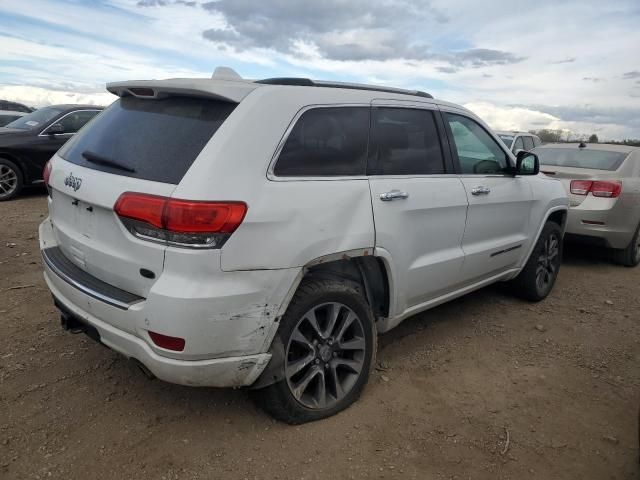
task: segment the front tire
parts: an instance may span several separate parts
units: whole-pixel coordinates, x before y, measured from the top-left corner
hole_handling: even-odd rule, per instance
[[[624,249],[614,250],[613,257],[615,263],[628,267],[634,267],[640,264],[640,225],[639,225],[629,245]]]
[[[375,358],[376,342],[375,326],[371,309],[364,297],[359,285],[340,280],[309,279],[303,281],[293,298],[284,316],[277,334],[284,347],[284,359],[278,382],[256,391],[254,395],[259,405],[276,419],[291,424],[299,424],[317,420],[331,416],[345,409],[357,400],[366,384]]]
[[[554,285],[561,265],[563,248],[561,227],[553,222],[547,222],[543,229],[537,242],[525,266],[518,276],[511,282],[514,294],[524,299],[534,302],[540,301],[547,297]]]
[[[5,201],[13,199],[19,194],[23,187],[24,179],[20,168],[13,162],[5,158],[0,158],[0,201]]]

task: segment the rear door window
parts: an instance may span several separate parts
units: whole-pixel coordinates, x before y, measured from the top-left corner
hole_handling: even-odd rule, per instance
[[[58,123],[61,123],[64,129],[64,133],[75,133],[87,123],[91,119],[96,116],[99,111],[95,110],[81,110],[79,111],[71,112],[63,117]]]
[[[408,175],[441,174],[445,173],[444,160],[438,132],[433,112],[428,110],[420,109],[380,107],[373,109],[369,161],[370,173],[374,175]]]
[[[523,135],[524,149],[528,151],[534,148],[533,138],[530,136],[524,136]]]
[[[517,138],[512,149],[513,152],[517,152],[519,150],[524,150],[524,146],[523,139],[522,137],[517,137]]]
[[[175,96],[162,99],[144,99],[128,96],[118,100],[92,121],[90,125],[59,150],[59,155],[70,162],[89,168],[115,174],[165,183],[178,184],[204,147],[235,108],[236,104],[211,99]]]
[[[309,110],[301,115],[290,133],[274,167],[274,174],[278,176],[342,176],[365,175],[366,170],[367,149],[370,107],[323,107]]]

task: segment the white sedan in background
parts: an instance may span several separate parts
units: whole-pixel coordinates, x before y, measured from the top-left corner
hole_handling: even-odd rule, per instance
[[[618,263],[627,266],[637,266],[640,262],[640,147],[622,145],[604,144],[566,143],[568,144],[548,144],[534,149],[533,153],[538,155],[543,173],[558,179],[564,184],[571,201],[565,237],[598,246],[614,249],[614,260]]]

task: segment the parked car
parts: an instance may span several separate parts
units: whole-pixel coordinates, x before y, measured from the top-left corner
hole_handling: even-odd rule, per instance
[[[251,387],[260,404],[276,418],[291,423],[311,421],[337,413],[359,398],[375,359],[377,333],[386,332],[410,316],[497,281],[511,281],[515,293],[534,302],[544,299],[553,287],[560,265],[568,199],[560,182],[538,174],[537,156],[523,151],[516,159],[483,121],[463,107],[437,100],[423,92],[292,78],[245,81],[225,74],[225,79],[181,79],[110,83],[106,89],[121,97],[53,157],[44,172],[49,191],[49,216],[39,227],[46,280],[67,329],[84,332],[135,361],[145,372],[168,382],[194,386]]]
[[[539,156],[544,173],[563,182],[570,199],[570,207],[567,228],[567,238],[600,247],[613,248],[615,262],[627,266],[637,266],[640,261],[640,147],[604,144],[567,143],[569,144],[548,144],[532,150]]]
[[[22,112],[7,110],[0,110],[0,127],[4,127],[9,123],[13,121],[18,119],[27,113]]]
[[[41,183],[44,165],[61,146],[103,108],[91,105],[55,105],[42,108],[20,117],[0,129],[0,201],[10,200],[16,197],[24,186]]]
[[[499,137],[511,151],[515,154],[522,150],[526,151],[530,151],[535,147],[540,146],[542,143],[541,139],[536,135],[526,132],[519,132],[515,131],[511,132],[507,131],[499,131],[496,132]]]
[[[24,113],[30,113],[35,110],[21,103],[4,100],[0,100],[0,111],[4,110],[21,112]]]

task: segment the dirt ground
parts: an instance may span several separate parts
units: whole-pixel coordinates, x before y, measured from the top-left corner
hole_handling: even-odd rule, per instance
[[[638,474],[638,410],[640,403],[640,269],[627,269],[610,264],[604,254],[568,245],[556,289],[546,301],[533,305],[512,298],[501,287],[491,287],[412,318],[380,338],[379,365],[358,404],[331,419],[296,427],[278,424],[255,407],[245,391],[188,388],[148,380],[130,362],[83,336],[63,332],[41,273],[36,227],[46,214],[46,196],[38,190],[0,206],[0,478],[5,479],[228,479],[414,478],[423,479],[636,479]]]

